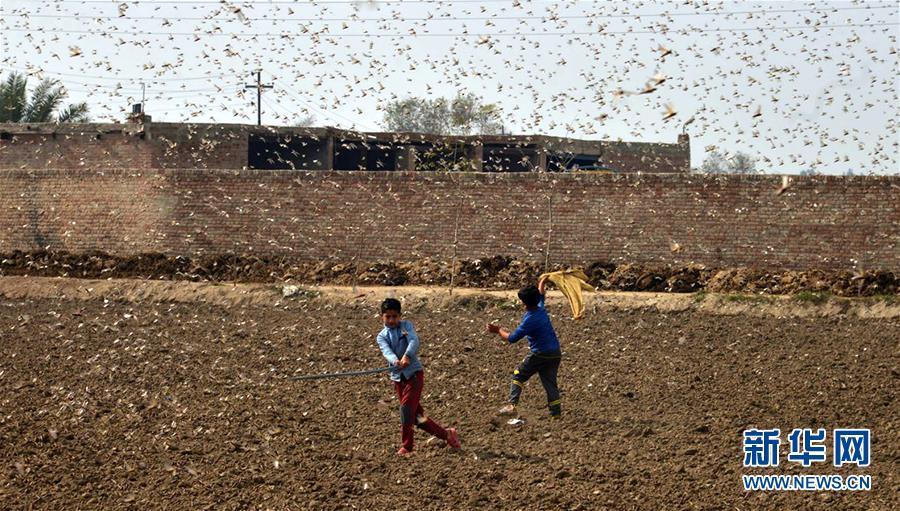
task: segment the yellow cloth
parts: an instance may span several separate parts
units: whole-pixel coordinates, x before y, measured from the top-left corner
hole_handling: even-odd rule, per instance
[[[573,313],[573,319],[580,320],[584,313],[584,305],[582,295],[582,291],[596,291],[595,288],[587,283],[588,278],[582,270],[564,270],[542,274],[539,279],[546,279],[555,284],[558,289],[562,292],[569,302]]]

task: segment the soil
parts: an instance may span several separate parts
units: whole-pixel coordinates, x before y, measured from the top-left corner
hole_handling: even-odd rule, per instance
[[[179,301],[163,301],[148,290],[137,298],[84,295],[36,299],[27,293],[0,295],[0,508],[5,509],[574,509],[900,509],[899,319],[835,314],[818,317],[710,313],[697,308],[598,307],[576,323],[561,302],[548,304],[565,353],[560,370],[564,417],[549,422],[539,381],[529,381],[520,407],[525,423],[518,427],[492,421],[492,412],[503,403],[511,371],[528,349],[523,344],[509,346],[481,331],[488,320],[512,327],[522,312],[508,301],[463,296],[449,302],[407,300],[406,314],[421,335],[425,378],[424,407],[431,418],[459,429],[464,449],[455,451],[417,431],[415,455],[398,459],[399,423],[396,398],[386,375],[315,381],[289,381],[290,375],[374,368],[384,363],[372,337],[381,327],[367,291],[338,300],[311,292],[266,303],[261,297],[211,303],[189,297],[231,286],[166,282]],[[828,462],[805,469],[788,461],[785,433],[779,468],[743,470],[741,433],[750,427],[817,428],[868,427],[873,431],[871,467],[834,469]],[[744,492],[739,477],[746,473],[871,474],[874,488],[869,492]]]
[[[441,309],[457,308],[483,310],[491,308],[518,308],[517,290],[490,290],[474,288],[450,288],[438,286],[332,286],[328,285],[300,286],[289,284],[254,283],[192,282],[164,280],[118,279],[82,279],[43,277],[0,276],[0,297],[16,300],[40,298],[65,298],[136,302],[151,301],[158,302],[203,303],[228,307],[261,306],[278,306],[289,302],[285,298],[315,298],[338,305],[367,304],[375,309],[386,296],[396,297],[407,306]],[[863,318],[900,318],[900,300],[895,295],[855,298],[847,298],[824,295],[758,295],[736,294],[597,291],[583,293],[586,310],[593,313],[603,313],[607,311],[653,311],[667,313],[694,311],[718,315],[772,316],[779,317],[826,317],[839,315]],[[550,284],[545,302],[566,311],[568,301]]]
[[[270,257],[219,255],[192,258],[155,253],[130,256],[117,256],[98,252],[78,254],[46,251],[28,252],[0,253],[0,275],[59,276],[83,278],[126,278],[226,282],[294,282],[303,284],[417,286],[450,286],[495,289],[516,289],[534,281],[544,270],[543,265],[502,256],[484,259],[459,261],[453,266],[448,262],[434,261],[359,263],[352,261],[333,261],[305,262],[285,257]],[[661,264],[651,264],[592,262],[584,268],[592,284],[600,290],[679,293],[705,291],[720,293],[793,294],[808,292],[850,297],[900,294],[900,274],[886,270],[847,271],[810,269],[805,271],[753,268],[711,268],[700,265],[675,267]],[[549,270],[563,269],[558,264]]]

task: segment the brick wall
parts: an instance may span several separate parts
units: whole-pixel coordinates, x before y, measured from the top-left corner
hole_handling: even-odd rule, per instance
[[[90,171],[78,169],[32,172],[21,170],[0,170],[0,252],[46,248],[74,251],[100,250],[120,254],[148,252],[189,255],[206,253],[280,254],[307,260],[323,259],[404,260],[423,258],[476,258],[502,254],[543,262],[548,248],[551,262],[585,264],[591,261],[697,263],[720,266],[856,268],[900,270],[900,179],[893,177],[800,177],[780,196],[781,176],[704,176],[673,174],[460,174],[380,172],[317,172],[201,170]]]
[[[690,146],[686,136],[680,136],[678,145],[634,142],[604,142],[602,161],[610,168],[619,171],[634,169],[641,169],[649,173],[676,172],[690,172]]]
[[[164,123],[149,125],[146,131],[138,124],[63,125],[41,124],[20,126],[12,124],[0,125],[0,134],[5,126],[17,129],[0,140],[0,169],[20,169],[35,170],[67,168],[93,170],[105,170],[117,168],[141,169],[166,168],[198,168],[239,169],[247,167],[248,147],[248,135],[246,131],[227,125],[197,125]]]
[[[159,123],[149,125],[148,132],[152,141],[151,148],[153,155],[152,168],[162,168],[240,169],[248,166],[248,132],[239,128],[227,125]]]
[[[0,140],[0,169],[17,169],[78,168],[98,170],[126,167],[133,168],[150,168],[153,162],[152,147],[138,136],[124,133],[87,132],[78,133],[51,133],[41,132],[18,134],[8,140]]]

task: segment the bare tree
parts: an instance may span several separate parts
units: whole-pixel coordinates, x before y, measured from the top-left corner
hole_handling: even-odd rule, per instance
[[[756,159],[745,153],[737,152],[729,161],[729,172],[737,174],[751,174],[756,173]]]
[[[746,153],[738,152],[734,154],[731,158],[726,158],[720,153],[714,150],[707,157],[701,166],[700,171],[704,173],[713,174],[723,173],[744,174],[751,174],[756,173],[756,159]]]
[[[728,168],[727,161],[718,151],[714,151],[709,153],[700,168],[701,172],[709,174],[726,173]]]
[[[315,116],[307,113],[297,118],[293,124],[294,127],[314,127],[316,122]]]

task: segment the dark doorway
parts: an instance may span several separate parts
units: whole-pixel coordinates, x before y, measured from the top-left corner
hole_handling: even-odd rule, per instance
[[[366,170],[365,154],[365,150],[360,142],[348,141],[340,141],[336,140],[334,146],[334,170]]]
[[[579,155],[568,153],[570,154],[556,154],[548,156],[548,171],[555,172],[577,170],[598,170],[605,169],[600,156],[588,155]]]
[[[487,172],[528,172],[533,170],[534,164],[533,163],[537,153],[535,147],[504,144],[485,144],[483,151],[483,170]]]
[[[296,136],[289,134],[250,134],[248,148],[248,164],[251,169],[272,170],[283,169],[306,170],[313,170],[322,169],[324,164],[324,143],[313,137]]]
[[[370,146],[366,154],[367,170],[392,170],[396,169],[397,151],[393,146],[378,144],[380,145]]]

